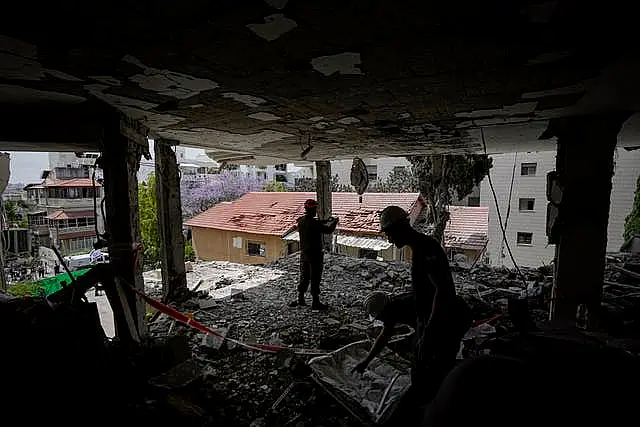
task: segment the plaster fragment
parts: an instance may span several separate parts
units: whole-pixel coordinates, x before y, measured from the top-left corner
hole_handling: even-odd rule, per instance
[[[272,121],[279,120],[282,118],[280,117],[267,112],[257,112],[259,113],[255,113],[248,115],[248,117],[254,119],[264,121]]]
[[[360,122],[360,119],[359,119],[355,117],[345,117],[337,121],[337,123],[347,125],[354,124]]]
[[[259,148],[266,144],[294,137],[294,135],[286,133],[270,130],[265,130],[251,134],[239,134],[207,128],[195,128],[188,130],[179,130],[167,129],[160,132],[159,135],[166,138],[176,139],[187,145],[209,147],[217,147],[230,149],[235,152],[240,151],[245,151],[249,152]]]
[[[283,14],[273,14],[264,18],[265,23],[255,24],[248,24],[247,27],[254,33],[260,37],[268,41],[276,40],[277,38],[297,27],[297,23],[293,20],[284,16]]]
[[[322,116],[315,116],[308,119],[313,122],[318,122],[324,119],[324,117]]]
[[[407,112],[402,113],[398,114],[398,119],[403,120],[409,119],[411,118],[411,114]]]
[[[137,83],[141,88],[157,92],[162,95],[173,97],[179,99],[185,99],[198,94],[204,91],[214,89],[218,87],[218,83],[208,79],[194,77],[186,74],[165,70],[145,66],[140,60],[130,55],[126,55],[122,60],[137,66],[144,70],[144,74],[137,74],[131,77],[130,80]]]
[[[311,60],[311,64],[314,69],[326,76],[329,76],[337,73],[345,75],[363,75],[362,71],[358,68],[361,63],[360,53],[346,52],[339,54],[314,58]]]
[[[229,98],[248,106],[253,108],[257,107],[262,104],[266,103],[265,99],[249,95],[241,94],[233,92],[229,92],[221,94],[225,98]]]
[[[115,78],[111,76],[90,76],[88,77],[99,82],[105,84],[113,86],[120,86],[121,84],[120,80]]]
[[[100,84],[89,84],[84,86],[84,89],[98,98],[115,107],[133,107],[145,110],[149,110],[158,106],[156,104],[145,101],[103,92],[110,87],[109,86]]]

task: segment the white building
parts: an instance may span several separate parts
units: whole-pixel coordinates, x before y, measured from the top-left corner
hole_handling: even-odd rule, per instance
[[[84,166],[90,167],[94,165],[96,160],[99,156],[99,153],[95,152],[87,153],[80,153],[77,155],[72,152],[50,152],[48,156],[49,158],[49,167],[52,171],[57,167],[78,168]]]
[[[556,151],[526,153],[509,153],[490,156],[494,159],[491,175],[503,223],[506,223],[505,234],[514,257],[518,265],[535,267],[552,263],[556,246],[547,244],[546,227],[546,174],[555,169]],[[618,251],[623,242],[624,223],[626,216],[631,212],[637,177],[640,172],[640,149],[631,152],[619,147],[616,152],[609,221],[607,251]],[[487,178],[481,184],[480,205],[489,207],[489,240],[487,248],[487,256],[491,265],[514,266],[504,243],[494,200]],[[585,200],[585,209],[588,209],[589,201]]]
[[[410,168],[411,165],[405,157],[385,157],[383,158],[366,158],[362,159],[367,168],[370,183],[378,181],[384,183],[395,168]],[[353,160],[338,160],[331,162],[331,173],[338,176],[338,183],[341,185],[351,185],[350,177]]]

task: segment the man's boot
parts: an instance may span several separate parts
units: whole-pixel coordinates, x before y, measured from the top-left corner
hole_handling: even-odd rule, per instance
[[[312,307],[311,305],[312,310],[326,310],[329,308],[328,305],[321,303],[318,296],[314,296],[313,298]]]
[[[299,293],[297,301],[294,301],[289,304],[290,307],[305,306],[307,305],[305,300],[304,293]]]

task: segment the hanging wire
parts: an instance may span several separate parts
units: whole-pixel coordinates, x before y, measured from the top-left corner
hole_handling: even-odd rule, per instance
[[[523,282],[525,288],[528,293],[528,287],[526,279],[524,275],[520,269],[514,257],[506,235],[506,230],[503,224],[503,221],[498,202],[497,197],[491,177],[490,171],[488,171],[487,175],[494,202],[495,204],[498,217],[498,221],[500,225],[502,233],[504,243],[507,249],[511,260],[519,276]],[[480,127],[481,137],[485,156],[488,155],[485,137],[484,132],[482,127]]]

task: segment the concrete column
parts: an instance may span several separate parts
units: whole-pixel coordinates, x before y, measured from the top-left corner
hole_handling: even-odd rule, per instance
[[[180,193],[180,173],[178,163],[170,141],[156,139],[154,144],[155,156],[155,167],[158,220],[160,243],[160,252],[162,268],[163,296],[165,300],[178,300],[187,295],[186,269],[184,260],[185,246],[184,237],[182,231],[182,213]]]
[[[575,326],[578,306],[586,307],[588,314],[588,327],[596,327],[599,318],[603,281],[612,177],[614,168],[613,161],[618,132],[628,115],[567,117],[552,121],[545,133],[547,137],[558,136],[558,149],[556,167],[561,187],[563,188],[558,217],[559,223],[557,239],[551,320],[558,323]]]
[[[322,220],[328,219],[332,214],[332,199],[331,176],[331,166],[330,161],[316,161],[316,174],[317,172],[316,186],[317,200],[319,205],[318,210],[318,218]],[[332,235],[324,235],[323,237],[325,250],[329,252],[333,252],[333,242]]]
[[[143,257],[142,250],[138,248],[141,241],[138,211],[138,189],[137,172],[144,147],[123,133],[124,120],[118,113],[105,113],[107,120],[101,147],[104,176],[105,205],[106,215],[105,221],[108,234],[108,247],[111,264],[116,275],[124,284],[122,291],[133,317],[133,321],[139,334],[143,334],[145,327],[144,318],[146,305],[129,287],[129,285],[144,291],[144,284],[142,274]],[[116,318],[116,332],[126,330],[127,326],[120,324]]]

